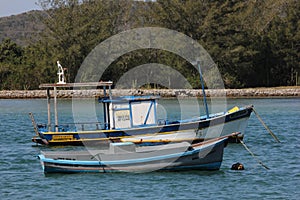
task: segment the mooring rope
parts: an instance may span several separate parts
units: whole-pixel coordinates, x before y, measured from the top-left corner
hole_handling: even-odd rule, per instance
[[[263,166],[263,167],[268,170],[271,168],[269,168],[264,164],[263,164],[261,160],[257,158],[254,154],[246,145],[240,138],[238,138],[240,142],[244,147],[252,156],[253,157],[257,160],[259,164]]]
[[[280,143],[279,139],[277,137],[270,129],[264,122],[260,116],[258,115],[257,111],[253,108],[252,108],[254,113],[255,113],[256,116],[262,124],[268,131],[273,138],[279,143]]]

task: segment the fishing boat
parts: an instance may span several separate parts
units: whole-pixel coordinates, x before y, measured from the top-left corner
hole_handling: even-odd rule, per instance
[[[227,135],[233,132],[239,132],[243,135],[246,128],[248,120],[252,111],[252,106],[243,107],[241,108],[235,107],[227,111],[215,114],[190,119],[169,121],[157,119],[157,104],[158,96],[133,96],[111,97],[111,88],[112,82],[101,82],[97,83],[71,83],[62,85],[54,84],[41,85],[40,87],[52,88],[63,87],[102,86],[106,91],[105,87],[109,86],[109,92],[104,91],[105,96],[98,99],[103,104],[104,122],[87,123],[59,124],[57,114],[56,92],[54,92],[54,98],[55,124],[51,125],[50,100],[50,93],[48,90],[48,124],[37,124],[32,113],[30,114],[36,135],[32,139],[32,141],[39,144],[54,145],[77,145],[88,144],[95,145],[105,142],[115,142],[126,141],[128,136],[130,140],[141,141],[157,141],[161,140],[166,141],[169,139],[187,140],[196,139],[201,140],[215,138],[215,137]],[[131,136],[137,136],[133,139]]]
[[[36,134],[32,139],[33,143],[48,145],[98,145],[99,143],[116,142],[124,142],[128,141],[127,136],[132,141],[145,143],[145,141],[166,141],[170,139],[175,140],[194,140],[201,141],[227,135],[236,132],[240,132],[242,138],[250,116],[254,106],[251,105],[240,108],[236,106],[226,111],[212,114],[209,114],[204,87],[202,82],[202,87],[204,104],[206,115],[188,119],[170,121],[166,119],[158,119],[157,114],[157,102],[160,97],[155,95],[147,96],[120,96],[116,97],[112,95],[112,81],[89,82],[83,83],[66,83],[63,78],[62,69],[59,72],[59,82],[52,84],[41,84],[39,87],[47,90],[47,102],[48,120],[47,124],[37,123],[32,113],[29,113],[31,118],[34,130]],[[67,124],[61,124],[58,122],[57,93],[59,88],[92,88],[103,89],[103,94],[98,100],[103,106],[103,122],[90,122],[86,123],[79,122]],[[54,115],[55,121],[52,125],[51,116],[51,94],[50,90],[53,90],[54,106]],[[236,141],[236,137],[230,140]]]
[[[109,148],[108,149],[83,151],[64,151],[60,152],[54,151],[42,151],[38,157],[41,163],[44,173],[68,173],[91,172],[95,173],[100,172],[139,172],[162,171],[200,170],[219,170],[223,159],[223,151],[228,141],[228,136],[208,140],[206,141],[193,144],[186,142],[177,142],[163,145],[149,146],[138,146],[131,142],[115,143],[110,143]]]
[[[116,142],[125,141],[127,136],[130,136],[130,140],[133,140],[131,136],[136,136],[137,140],[151,141],[155,140],[180,139],[196,139],[201,140],[214,138],[227,135],[233,132],[239,132],[243,135],[248,123],[249,118],[253,108],[252,105],[240,108],[234,107],[227,111],[214,114],[211,114],[189,119],[172,121],[157,119],[157,102],[160,96],[132,96],[112,97],[111,90],[112,82],[99,82],[97,83],[77,83],[55,84],[42,84],[39,88],[47,88],[48,116],[48,124],[43,124],[37,123],[32,113],[29,113],[31,118],[36,135],[32,139],[33,143],[49,145],[70,145],[97,144],[105,142]],[[58,120],[57,99],[57,88],[76,87],[88,87],[86,86],[102,87],[104,96],[99,98],[99,102],[103,104],[103,122],[99,122],[59,124]],[[54,112],[55,124],[51,123],[50,89],[54,89]]]

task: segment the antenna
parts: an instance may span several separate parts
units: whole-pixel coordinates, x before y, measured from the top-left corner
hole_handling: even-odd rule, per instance
[[[205,90],[204,85],[203,77],[201,69],[200,62],[198,59],[196,62],[192,62],[193,65],[197,65],[200,77],[200,81],[202,88],[203,97],[204,105],[206,112],[207,120],[209,117],[209,112],[207,103]]]

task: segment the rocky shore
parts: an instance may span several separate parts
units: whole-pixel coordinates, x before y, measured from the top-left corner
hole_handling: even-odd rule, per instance
[[[222,97],[241,98],[274,97],[300,97],[300,87],[279,87],[277,88],[260,88],[238,89],[229,89],[219,90],[209,89],[205,91],[208,97]],[[111,93],[115,96],[136,95],[159,95],[166,98],[171,97],[202,97],[203,95],[200,89],[195,90],[193,89],[143,89],[113,89]],[[0,93],[0,99],[19,99],[42,98],[46,98],[46,90],[16,90],[10,91],[6,90],[2,90]],[[95,97],[103,95],[102,90],[58,90],[57,94],[58,98],[87,97]],[[51,95],[53,96],[53,91],[51,91]]]

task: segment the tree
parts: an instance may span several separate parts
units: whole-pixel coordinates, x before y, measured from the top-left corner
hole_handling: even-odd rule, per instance
[[[44,11],[38,13],[46,28],[41,35],[40,40],[26,47],[20,47],[8,39],[2,41],[0,48],[0,89],[36,89],[40,83],[57,81],[56,71],[57,71],[56,63],[57,59],[67,68],[68,82],[73,82],[82,63],[87,56],[97,45],[110,37],[123,31],[138,27],[165,27],[183,33],[197,41],[207,50],[219,68],[226,87],[230,88],[292,85],[295,81],[295,72],[299,70],[300,57],[299,48],[300,35],[299,24],[300,1],[294,0],[237,1],[229,0],[218,1],[214,0],[204,0],[200,1],[188,0],[158,0],[154,2],[146,2],[130,0],[40,0],[39,2]],[[200,87],[198,71],[178,55],[158,49],[142,49],[123,55],[111,64],[103,76],[103,79],[117,81],[125,73],[137,66],[148,63],[160,63],[171,67],[182,74],[195,89]],[[216,72],[208,72],[211,76]],[[172,75],[170,70],[165,70]]]
[[[3,63],[9,63],[14,64],[16,65],[21,63],[22,61],[22,57],[24,53],[23,49],[11,40],[12,39],[7,38],[3,40],[0,46],[0,62]]]
[[[130,12],[129,7],[129,1],[104,1],[82,0],[84,1],[76,0],[61,0],[57,1],[49,0],[40,1],[40,4],[47,13],[48,16],[44,19],[48,31],[43,35],[52,46],[52,54],[57,57],[57,59],[61,61],[62,65],[67,67],[71,83],[75,79],[78,69],[85,58],[96,45],[111,36],[117,33],[121,30],[127,28],[128,13]]]

